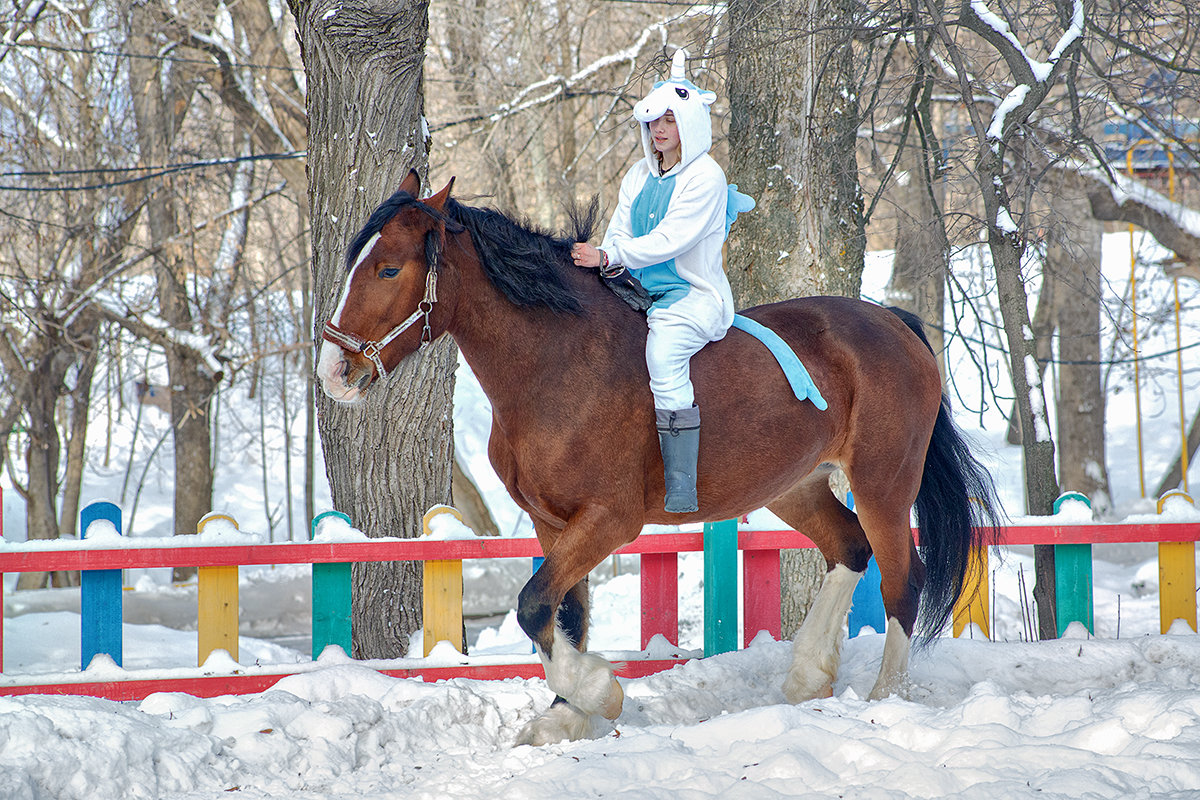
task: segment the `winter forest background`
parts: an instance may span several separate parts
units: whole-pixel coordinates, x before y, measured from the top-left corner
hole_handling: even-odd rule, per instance
[[[365,411],[335,408],[312,392],[312,331],[332,309],[345,243],[411,167],[436,191],[454,175],[456,195],[557,229],[568,203],[613,202],[620,175],[641,150],[628,113],[683,45],[694,81],[715,91],[715,151],[729,178],[760,204],[732,230],[726,266],[741,306],[809,293],[859,294],[868,252],[894,254],[885,301],[921,314],[938,348],[962,345],[970,356],[945,377],[961,415],[1001,412],[1022,452],[1023,513],[1046,514],[1061,490],[1083,491],[1101,516],[1119,514],[1106,457],[1105,416],[1114,394],[1128,389],[1175,370],[1176,356],[1198,342],[1193,325],[1175,331],[1174,306],[1195,307],[1200,277],[1200,22],[1189,0],[941,3],[734,0],[718,4],[608,0],[421,2],[206,0],[83,3],[15,0],[0,12],[0,444],[6,505],[20,498],[30,539],[75,535],[81,497],[118,502],[134,535],[185,534],[230,491],[260,494],[262,518],[242,522],[277,539],[304,539],[313,513],[332,503],[370,535],[418,535],[423,511],[452,497],[479,532],[504,533],[475,489],[482,467],[454,453],[451,413],[456,357],[447,339],[375,392]],[[355,656],[401,655],[419,622],[420,573],[399,565],[357,565],[355,606],[386,603],[393,613],[355,627]],[[1150,391],[1144,414],[1179,416],[1180,435],[1155,441],[1150,470],[1123,465],[1120,480],[1150,499],[1183,483],[1182,458],[1200,444],[1197,402]],[[1130,280],[1116,284],[1100,271],[1103,235],[1132,230]],[[150,484],[173,492],[173,513],[137,514],[139,493]],[[73,575],[22,575],[20,589],[71,582]],[[92,497],[84,474],[106,476],[105,497]],[[806,601],[800,589],[787,603],[793,626]],[[386,492],[362,482],[371,474],[388,476]],[[1148,354],[1137,343],[1148,339],[1167,343]]]

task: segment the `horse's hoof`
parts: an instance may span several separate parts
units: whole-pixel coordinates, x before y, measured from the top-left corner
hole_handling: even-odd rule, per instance
[[[590,717],[568,703],[560,702],[552,705],[549,709],[524,727],[516,740],[515,745],[524,745],[539,746],[565,741],[574,741],[589,737],[592,731]]]
[[[891,696],[895,696],[903,700],[907,700],[909,696],[910,682],[907,675],[903,675],[890,677],[886,679],[881,675],[868,696],[868,700],[872,701],[885,699]]]
[[[601,715],[610,721],[615,720],[619,717],[622,711],[624,698],[623,690],[616,678],[614,677],[611,682],[610,693],[607,700],[600,710]]]
[[[819,698],[828,698],[832,696],[833,680],[823,673],[803,675],[793,671],[788,674],[782,688],[783,694],[789,703],[796,704]]]

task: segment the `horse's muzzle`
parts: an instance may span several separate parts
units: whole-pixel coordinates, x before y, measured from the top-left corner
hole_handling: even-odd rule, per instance
[[[326,395],[338,403],[355,404],[362,400],[373,379],[373,370],[369,363],[356,366],[348,359],[342,349],[325,341],[321,346],[320,356],[316,372]]]

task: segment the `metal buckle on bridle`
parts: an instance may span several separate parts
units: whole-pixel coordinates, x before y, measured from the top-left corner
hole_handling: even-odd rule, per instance
[[[437,300],[437,273],[435,268],[430,268],[427,273],[425,293],[413,314],[390,331],[378,341],[369,341],[357,335],[340,329],[331,322],[325,324],[322,331],[322,338],[350,352],[361,354],[373,362],[380,378],[387,377],[387,372],[382,361],[381,354],[384,348],[419,320],[424,319],[419,349],[424,350],[432,341],[432,332],[430,322],[430,315]]]

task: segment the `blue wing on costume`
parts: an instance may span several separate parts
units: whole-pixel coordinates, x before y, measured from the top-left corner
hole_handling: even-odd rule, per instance
[[[740,193],[736,184],[729,184],[728,190],[725,230],[726,236],[738,214],[750,211],[756,207],[756,201],[750,196]]]

